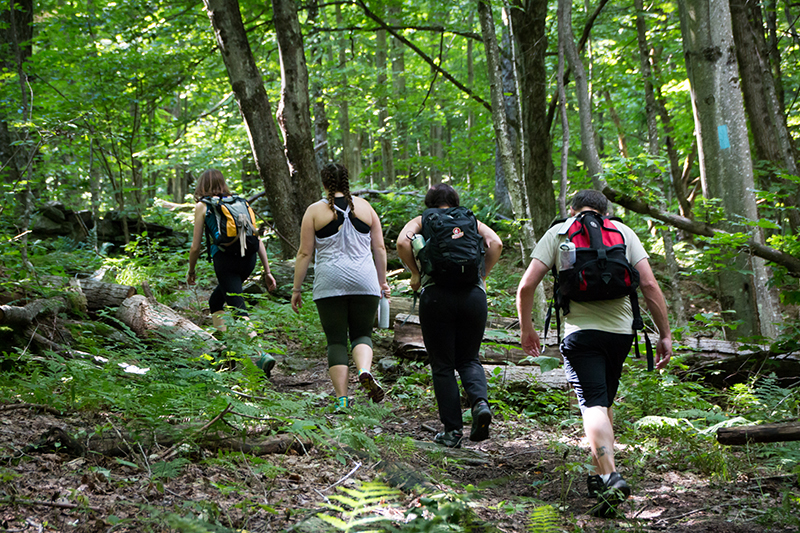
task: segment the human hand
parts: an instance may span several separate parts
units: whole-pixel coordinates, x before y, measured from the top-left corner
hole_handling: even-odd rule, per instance
[[[656,369],[660,370],[665,368],[671,358],[672,352],[672,342],[671,338],[660,338],[656,346]]]
[[[292,308],[294,312],[299,313],[299,309],[302,308],[302,299],[301,292],[293,292],[292,295],[291,302]]]
[[[384,282],[379,286],[381,287],[382,297],[384,297],[388,299],[390,299],[391,292],[391,288],[388,283],[389,282]]]
[[[541,352],[541,343],[540,338],[535,329],[531,327],[530,329],[523,330],[521,333],[521,342],[523,350],[526,354],[537,358]]]
[[[194,270],[190,270],[187,274],[186,281],[187,285],[191,286],[196,284],[196,274]]]
[[[413,272],[410,281],[410,286],[413,291],[416,292],[420,289],[421,285],[421,277],[419,273],[414,274]]]
[[[267,288],[269,292],[273,292],[277,286],[276,281],[271,273],[264,271],[262,278],[263,282]]]

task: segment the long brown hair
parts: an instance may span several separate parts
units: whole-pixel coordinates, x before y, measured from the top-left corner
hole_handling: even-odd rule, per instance
[[[327,199],[331,210],[335,212],[334,204],[335,192],[343,193],[352,212],[355,210],[350,190],[349,177],[349,173],[347,169],[344,165],[337,163],[330,163],[321,169],[321,178],[322,184],[327,192]]]
[[[230,196],[231,192],[221,171],[214,169],[208,169],[202,173],[198,181],[194,194],[195,202],[205,197],[214,196]]]

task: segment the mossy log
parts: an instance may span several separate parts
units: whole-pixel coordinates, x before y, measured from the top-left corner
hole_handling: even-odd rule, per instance
[[[720,444],[731,445],[742,445],[750,443],[767,443],[774,442],[795,441],[800,440],[800,422],[796,422],[779,424],[769,424],[720,428],[717,433],[717,439]]]

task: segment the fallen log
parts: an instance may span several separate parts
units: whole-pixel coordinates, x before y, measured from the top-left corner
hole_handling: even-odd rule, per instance
[[[36,319],[41,316],[56,314],[68,308],[69,304],[68,300],[64,297],[54,297],[56,298],[41,299],[35,300],[22,307],[4,305],[0,306],[0,324],[7,324],[11,326],[24,328],[28,326]]]
[[[223,345],[210,334],[189,320],[183,317],[168,307],[142,295],[133,295],[122,302],[117,311],[116,317],[142,338],[150,338],[155,337],[170,341],[195,343],[205,353],[214,353],[220,351]]]
[[[795,441],[800,440],[800,422],[794,422],[790,423],[782,423],[720,428],[717,433],[717,439],[720,444],[731,445],[742,445],[750,443],[765,443],[791,441]]]
[[[58,289],[65,286],[69,285],[82,294],[86,302],[85,306],[90,310],[94,310],[103,309],[109,307],[117,307],[127,298],[136,294],[136,287],[106,282],[97,277],[92,277],[83,279],[67,278],[56,276],[48,276],[43,278],[44,284],[49,287]]]

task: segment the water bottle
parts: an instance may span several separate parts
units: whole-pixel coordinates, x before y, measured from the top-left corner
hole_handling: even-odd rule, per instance
[[[559,270],[564,271],[573,268],[576,260],[576,248],[574,243],[570,241],[566,241],[559,245],[560,255],[560,265]]]
[[[425,245],[425,241],[424,237],[420,234],[415,234],[411,240],[411,244],[414,256],[416,258],[420,251]]]
[[[390,328],[389,327],[390,311],[388,298],[386,297],[385,292],[382,292],[380,301],[378,309],[378,322],[379,328],[384,329]]]

